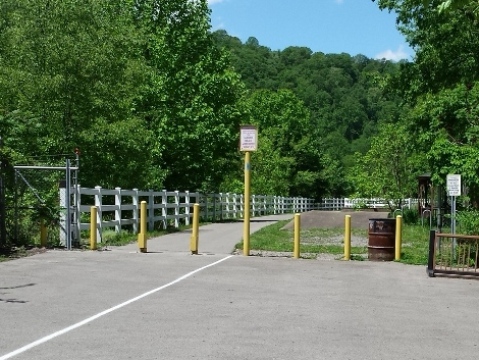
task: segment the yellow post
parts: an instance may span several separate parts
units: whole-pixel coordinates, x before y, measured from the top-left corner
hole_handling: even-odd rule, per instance
[[[243,219],[244,223],[243,230],[243,256],[250,256],[250,191],[251,165],[250,163],[251,155],[248,150],[245,154],[244,182],[244,200]]]
[[[400,215],[396,216],[396,222],[395,243],[395,261],[399,261],[401,260],[401,256],[402,236],[402,217],[403,216]]]
[[[192,254],[198,254],[198,250],[199,228],[199,211],[200,205],[198,204],[194,204],[193,209],[193,217],[192,234],[190,240],[190,249]]]
[[[342,260],[346,260],[349,261],[351,257],[351,215],[345,215],[345,226],[344,247],[344,259]]]
[[[294,216],[294,246],[293,257],[296,259],[300,258],[300,216],[302,216],[298,213],[297,212]]]
[[[138,235],[138,244],[140,252],[145,253],[147,252],[147,241],[146,236],[147,214],[147,205],[146,201],[142,201],[141,203],[140,210],[140,231]]]
[[[90,249],[92,250],[96,250],[97,246],[97,209],[96,205],[91,207],[90,216]]]
[[[40,246],[42,247],[46,247],[47,245],[47,228],[45,224],[45,220],[41,218],[40,223]]]

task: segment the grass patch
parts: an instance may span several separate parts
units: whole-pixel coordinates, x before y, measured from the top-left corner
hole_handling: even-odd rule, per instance
[[[101,241],[97,246],[123,246],[134,243],[138,241],[138,234],[134,233],[130,231],[122,231],[118,233],[113,230],[104,230],[102,233]],[[147,232],[147,239],[158,237],[165,235],[182,231],[191,228],[191,225],[187,226],[183,225],[178,228],[173,227],[169,227],[164,230],[158,230]],[[85,230],[81,237],[81,243],[84,247],[89,245],[89,232]]]
[[[254,233],[250,237],[250,248],[257,250],[280,251],[291,251],[291,239],[290,237],[291,231],[280,230],[281,228],[291,221],[289,220],[283,220],[271,225],[265,227]],[[241,242],[236,245],[236,249],[243,249],[243,243]]]
[[[344,228],[313,228],[301,230],[301,252],[313,254],[325,253],[338,255],[343,254],[344,250],[343,246]],[[251,235],[250,240],[250,249],[255,250],[283,252],[293,252],[293,230],[280,230],[291,220],[284,220],[263,228]],[[428,260],[429,240],[429,227],[418,225],[409,225],[403,224],[403,241],[401,263],[420,265],[426,265]],[[367,254],[367,240],[364,246],[354,246],[351,248],[352,260],[365,260],[361,254]],[[368,239],[368,229],[352,229],[352,235],[358,237]],[[237,249],[243,249],[243,243],[241,242],[236,245]],[[334,239],[335,243],[330,243],[330,239]],[[449,231],[448,229],[443,229],[443,233]]]
[[[403,237],[401,255],[401,261],[402,263],[418,265],[426,265],[428,260],[429,246],[429,227],[427,226],[422,227],[421,225],[403,225]],[[443,231],[447,231],[445,228]]]
[[[293,230],[280,230],[291,220],[284,220],[263,228],[251,235],[250,240],[250,249],[257,250],[283,252],[293,252]],[[344,253],[342,242],[335,244],[328,243],[327,239],[336,238],[339,236],[344,236],[344,229],[331,229],[315,228],[302,230],[300,234],[301,240],[301,252],[313,254],[326,253],[339,255]],[[356,246],[351,249],[352,254],[363,254],[367,252],[367,247],[363,246]],[[353,235],[362,236],[368,232],[360,229],[353,231]],[[235,245],[237,249],[243,249],[243,243],[241,242]]]

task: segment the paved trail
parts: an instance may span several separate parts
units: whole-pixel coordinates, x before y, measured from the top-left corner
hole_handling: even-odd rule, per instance
[[[425,268],[392,263],[326,261],[230,256],[234,244],[241,240],[242,223],[211,224],[200,228],[200,255],[193,256],[188,253],[189,233],[176,233],[148,242],[149,254],[138,253],[133,245],[101,252],[55,251],[0,264],[0,359],[338,359],[471,359],[477,357],[479,342],[475,317],[479,295],[479,281],[472,280],[426,277]],[[253,231],[285,216],[274,216],[251,224]]]

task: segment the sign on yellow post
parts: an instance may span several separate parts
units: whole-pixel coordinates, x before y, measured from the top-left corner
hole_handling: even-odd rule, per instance
[[[240,127],[240,151],[245,152],[244,182],[244,200],[243,219],[244,223],[243,232],[243,256],[249,256],[250,252],[250,197],[251,161],[251,151],[256,151],[258,146],[258,131],[256,126],[249,125],[245,125]]]

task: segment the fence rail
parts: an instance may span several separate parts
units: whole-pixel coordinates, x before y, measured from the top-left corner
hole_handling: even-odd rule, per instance
[[[319,210],[324,210],[337,211],[345,209],[359,209],[363,208],[372,209],[389,209],[389,204],[385,199],[375,198],[365,199],[367,198],[324,198],[321,202],[318,207]],[[407,208],[410,209],[417,205],[418,201],[419,200],[410,198],[401,200],[402,205],[401,208],[403,209]]]
[[[189,225],[192,217],[192,208],[195,203],[200,203],[200,217],[202,221],[217,221],[239,219],[243,217],[244,206],[243,195],[227,193],[217,194],[203,194],[190,192],[168,191],[141,191],[137,189],[129,190],[118,188],[112,190],[99,187],[91,188],[83,188],[79,186],[71,191],[76,197],[76,224],[73,225],[72,236],[79,240],[81,230],[90,230],[90,214],[92,205],[97,207],[97,239],[101,242],[103,230],[113,228],[117,233],[124,229],[130,229],[134,232],[138,232],[139,226],[139,209],[142,201],[147,201],[148,227],[149,231],[171,227],[177,228],[183,225]],[[259,216],[310,211],[315,209],[316,205],[313,200],[301,197],[291,197],[252,195],[250,202],[250,211],[252,216]]]
[[[479,256],[479,236],[453,234],[439,233],[435,231],[430,232],[429,252],[428,265],[427,269],[428,275],[432,277],[436,274],[468,275],[479,276],[478,266]]]
[[[189,225],[191,216],[190,209],[193,204],[199,201],[200,194],[196,193],[173,191],[140,191],[136,189],[130,190],[126,190],[119,188],[112,190],[95,187],[94,189],[77,187],[77,209],[78,213],[76,226],[78,231],[89,230],[89,226],[91,207],[96,205],[97,209],[97,235],[100,240],[104,229],[110,228],[114,228],[116,232],[120,232],[124,228],[129,226],[133,232],[138,232],[140,202],[147,201],[148,217],[148,227],[150,231],[156,227],[160,227],[165,229],[169,226],[179,227],[182,224]]]
[[[195,203],[200,203],[200,218],[202,222],[242,219],[244,208],[243,194],[226,193],[214,194],[202,194],[197,192],[161,191],[141,191],[137,189],[127,190],[119,188],[111,189],[104,189],[98,186],[94,188],[86,188],[80,186],[70,191],[75,198],[73,211],[72,224],[70,228],[72,238],[78,243],[81,231],[90,230],[90,214],[92,205],[97,207],[97,239],[101,241],[103,230],[112,228],[116,232],[128,229],[136,233],[139,228],[139,210],[141,201],[146,201],[148,217],[147,223],[149,231],[171,227],[177,228],[183,225],[189,225],[192,217],[192,208]],[[381,199],[326,198],[316,204],[312,198],[262,195],[252,195],[250,201],[250,210],[251,216],[259,216],[303,212],[314,210],[333,210],[352,209],[364,207],[377,209],[382,208],[387,208],[387,203]],[[410,207],[418,201],[414,199],[405,199],[403,208]],[[65,238],[66,226],[62,226],[60,230]],[[65,209],[66,205],[60,204]]]

